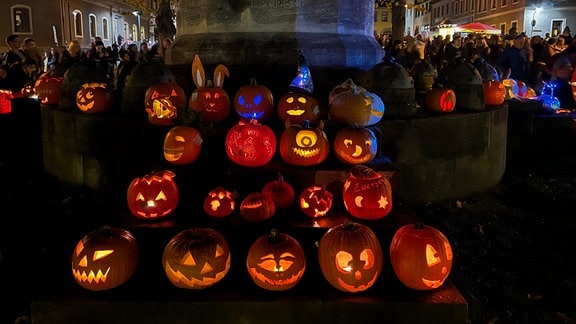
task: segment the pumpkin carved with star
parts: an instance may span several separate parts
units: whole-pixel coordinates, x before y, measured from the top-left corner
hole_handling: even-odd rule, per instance
[[[375,220],[380,219],[388,215],[392,208],[392,192],[391,185],[388,179],[380,173],[364,165],[355,165],[350,169],[349,174],[343,186],[343,193],[344,205],[347,211],[353,216],[361,219],[370,220]]]

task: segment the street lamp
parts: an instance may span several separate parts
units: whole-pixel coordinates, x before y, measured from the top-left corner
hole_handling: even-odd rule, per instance
[[[139,38],[141,38],[141,17],[142,13],[141,10],[134,10],[133,13],[133,15],[137,16],[137,30],[138,28],[137,35],[135,41],[143,41]]]

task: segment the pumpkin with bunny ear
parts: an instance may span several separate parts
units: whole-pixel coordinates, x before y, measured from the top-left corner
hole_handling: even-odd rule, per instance
[[[213,80],[206,80],[204,68],[198,55],[195,55],[192,65],[192,77],[197,89],[194,90],[189,99],[188,105],[191,110],[202,113],[202,121],[207,122],[218,122],[226,119],[229,114],[231,106],[229,96],[223,88],[224,78],[230,76],[228,70],[224,65],[220,64],[215,68]]]

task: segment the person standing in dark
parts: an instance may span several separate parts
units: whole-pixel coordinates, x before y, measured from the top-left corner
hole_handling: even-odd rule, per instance
[[[502,79],[509,78],[519,81],[527,82],[527,64],[526,57],[522,52],[525,45],[525,35],[518,35],[514,38],[512,46],[507,47],[498,58],[497,65],[500,70],[503,71]]]
[[[125,49],[121,49],[119,53],[120,58],[120,62],[117,69],[116,88],[120,94],[125,87],[126,79],[131,73],[134,67],[136,67],[138,63],[136,61],[133,53],[129,50]]]
[[[574,97],[571,83],[571,79],[574,72],[572,64],[568,55],[562,54],[553,62],[552,75],[548,83],[553,89],[553,94],[560,102],[560,108],[572,110],[576,109],[576,102]]]
[[[4,56],[3,64],[6,68],[6,80],[9,90],[16,91],[20,91],[25,85],[28,79],[22,64],[26,58],[23,52],[20,50],[22,43],[19,35],[15,34],[12,34],[6,37],[6,43],[8,46],[8,50]]]

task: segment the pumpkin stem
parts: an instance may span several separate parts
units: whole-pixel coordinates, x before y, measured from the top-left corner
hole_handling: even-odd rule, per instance
[[[269,238],[271,242],[277,241],[279,238],[278,232],[279,234],[279,232],[277,228],[273,228],[270,233]]]
[[[420,230],[425,228],[425,224],[423,223],[415,223],[414,225],[414,229],[416,229]]]
[[[350,222],[346,223],[343,227],[343,229],[346,231],[353,231],[355,229],[356,225],[356,223],[354,222]]]
[[[278,180],[280,183],[284,182],[284,180],[283,176],[279,171],[278,174]]]
[[[250,83],[252,86],[256,86],[257,84],[256,78],[255,77],[251,77],[250,82]]]

